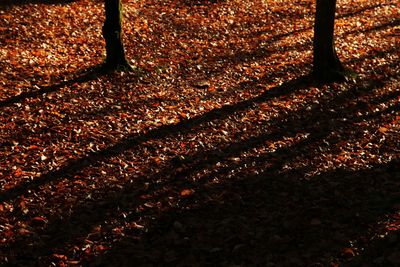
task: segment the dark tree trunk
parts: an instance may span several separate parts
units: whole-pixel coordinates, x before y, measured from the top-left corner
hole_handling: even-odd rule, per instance
[[[125,56],[125,54],[122,39],[122,7],[121,0],[105,0],[105,20],[102,31],[105,40],[106,46],[106,56],[105,65],[107,69],[130,68],[130,66]]]
[[[334,27],[336,7],[336,0],[316,0],[316,11],[314,27],[313,60],[313,73],[315,78],[322,81],[327,81],[344,80],[344,68],[337,55],[334,44]]]

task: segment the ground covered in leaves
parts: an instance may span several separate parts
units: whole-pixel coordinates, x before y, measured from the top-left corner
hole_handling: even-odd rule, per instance
[[[130,0],[124,2],[124,37],[127,55],[136,71],[105,74],[96,72],[104,57],[104,43],[101,37],[101,28],[104,17],[102,1],[19,0],[0,5],[0,263],[9,266],[400,266],[400,169],[399,2],[391,0],[339,0],[336,26],[337,46],[341,60],[360,75],[345,82],[326,85],[314,84],[308,76],[311,67],[313,18],[315,3],[311,0],[164,0]]]

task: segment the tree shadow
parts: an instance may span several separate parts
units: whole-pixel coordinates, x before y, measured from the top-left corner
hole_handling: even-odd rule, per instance
[[[265,47],[249,51],[239,51],[232,55],[223,55],[214,57],[207,60],[211,62],[216,62],[220,61],[225,62],[229,62],[229,64],[236,64],[246,62],[246,63],[253,62],[264,59],[270,56],[273,52],[268,47],[272,44],[294,34],[300,33],[309,30],[313,28],[311,27],[303,29],[300,29],[286,33],[275,35],[270,38],[264,42]],[[356,34],[366,33],[370,32],[379,31],[386,28],[393,27],[399,25],[399,20],[395,20],[383,23],[380,25],[375,26],[365,29],[352,30],[344,33],[336,37],[342,39],[349,35]],[[279,52],[301,51],[305,51],[312,46],[312,40],[308,40],[302,43],[280,48]],[[394,52],[395,48],[384,51],[373,51],[377,54],[365,57],[366,58],[366,59],[370,58],[374,56],[381,57],[385,56],[387,54]],[[361,61],[364,57],[359,59],[353,59],[346,62],[351,63]]]
[[[346,247],[353,238],[366,233],[368,229],[368,224],[374,223],[376,219],[391,211],[394,205],[400,203],[400,198],[395,189],[387,191],[386,187],[397,184],[400,171],[399,158],[385,164],[378,164],[371,168],[358,171],[335,170],[316,177],[311,181],[305,181],[297,174],[283,175],[269,172],[249,177],[240,177],[215,188],[206,190],[212,191],[214,198],[189,210],[177,209],[161,216],[152,228],[138,240],[127,238],[123,239],[111,250],[94,262],[93,266],[129,266],[133,261],[139,266],[157,265],[168,266],[230,266],[234,265],[247,266],[305,266],[327,266],[339,258],[341,249]],[[192,196],[182,202],[195,202],[196,196]],[[321,249],[326,255],[320,255]],[[380,192],[383,188],[386,193]]]
[[[97,78],[106,73],[103,70],[101,65],[85,69],[79,72],[75,75],[76,77],[71,79],[47,86],[39,86],[39,89],[28,91],[1,101],[0,102],[0,108],[2,108],[13,104],[18,103],[30,98],[36,98],[41,96],[45,94],[55,92],[64,87],[70,86],[76,83],[84,83]]]
[[[336,19],[340,19],[350,17],[352,17],[365,12],[366,11],[372,10],[378,8],[389,5],[391,4],[385,4],[379,3],[372,5],[363,7],[351,12],[348,12],[340,14],[336,16]]]
[[[344,13],[336,15],[336,19],[339,19],[351,17],[358,15],[366,11],[372,10],[386,5],[384,4],[379,3],[381,4],[377,4],[369,6],[364,7],[351,12]],[[303,33],[303,32],[314,29],[313,28],[313,26],[295,30],[287,33],[281,34],[275,37],[274,35],[272,38],[282,39],[281,38],[287,37],[293,34]],[[268,34],[270,32],[268,31],[258,31],[253,33],[248,37],[256,37],[264,34]]]
[[[376,32],[389,28],[393,28],[400,25],[400,19],[396,19],[396,18],[389,21],[364,29],[353,30],[346,33],[345,35],[357,34],[366,33]]]
[[[235,105],[222,107],[192,119],[185,120],[175,125],[165,125],[142,135],[132,136],[123,140],[117,144],[109,147],[101,151],[90,153],[86,156],[77,160],[71,161],[61,168],[55,171],[51,171],[32,181],[26,182],[21,184],[17,187],[0,193],[0,201],[11,201],[15,198],[48,183],[55,182],[61,178],[70,177],[76,174],[85,167],[94,166],[101,161],[129,150],[138,148],[139,146],[149,140],[165,138],[171,135],[186,133],[191,131],[193,127],[215,119],[221,119],[228,116],[233,113],[247,108],[257,103],[292,92],[307,85],[307,77],[300,78],[266,92],[258,97],[243,101]],[[33,248],[29,245],[25,249],[26,254],[18,260],[19,262],[30,261],[40,255],[46,255],[59,244],[67,242],[88,231],[94,224],[99,223],[109,216],[113,216],[120,209],[115,207],[124,203],[131,207],[143,204],[142,200],[131,202],[132,198],[136,198],[137,193],[141,194],[146,192],[141,192],[142,185],[147,183],[149,175],[151,176],[162,175],[171,171],[171,165],[159,173],[149,174],[135,179],[135,184],[128,185],[119,192],[112,192],[112,190],[102,196],[103,200],[98,202],[92,202],[89,200],[83,205],[79,205],[75,207],[73,213],[68,216],[68,220],[58,218],[49,222],[49,226],[42,234],[55,237],[43,243],[37,243]],[[23,251],[15,247],[23,245],[18,242],[15,244],[11,244],[9,248],[13,251]],[[161,185],[156,183],[151,185],[146,190],[153,191]],[[183,163],[175,158],[170,163],[173,167]],[[59,224],[63,224],[63,231],[59,232]],[[15,255],[9,255],[9,259],[12,263]],[[216,159],[212,156],[209,162],[211,163]],[[138,185],[140,190],[132,194],[132,190],[136,191]],[[189,164],[191,160],[190,160],[184,164]],[[165,181],[168,183],[173,181]]]
[[[278,139],[290,132],[295,133],[301,130],[298,116],[289,121],[284,114],[282,117],[274,119],[276,124],[284,125],[278,131],[229,144],[225,149],[217,148],[212,151],[202,151],[184,160],[174,158],[162,168],[141,177],[136,177],[132,184],[128,184],[122,189],[99,192],[102,198],[95,202],[89,200],[75,207],[67,218],[52,220],[41,233],[44,239],[31,248],[18,242],[10,247],[26,249],[18,250],[29,260],[40,255],[46,255],[64,246],[70,241],[86,235],[91,228],[109,218],[110,220],[119,214],[122,209],[134,211],[125,218],[127,221],[138,220],[147,214],[135,210],[149,201],[139,196],[143,194],[149,194],[163,202],[172,191],[163,191],[163,187],[171,187],[173,192],[179,192],[186,187],[195,188],[197,193],[206,190],[211,198],[202,196],[194,202],[190,198],[177,205],[180,209],[191,203],[198,203],[199,210],[177,214],[173,211],[167,212],[155,224],[161,228],[147,234],[139,230],[134,235],[136,240],[121,240],[122,251],[133,249],[132,256],[124,259],[116,256],[114,261],[121,261],[117,265],[122,266],[125,259],[134,260],[137,255],[142,258],[138,263],[149,260],[150,253],[146,250],[153,246],[152,255],[153,260],[164,262],[166,266],[177,266],[179,253],[174,256],[174,245],[171,253],[158,249],[163,239],[154,241],[158,233],[179,219],[180,224],[188,225],[185,220],[192,220],[193,216],[199,218],[207,215],[213,215],[206,218],[204,225],[212,225],[226,219],[227,215],[237,216],[238,211],[234,205],[239,205],[239,211],[245,210],[251,213],[246,213],[235,221],[240,222],[238,229],[244,232],[245,237],[235,237],[231,241],[222,231],[222,238],[227,240],[227,250],[236,251],[243,248],[242,243],[252,228],[243,228],[244,221],[253,218],[255,209],[261,210],[265,208],[264,217],[268,222],[277,221],[278,225],[272,225],[277,233],[273,237],[277,240],[268,241],[281,243],[281,239],[286,240],[278,252],[271,250],[274,255],[286,249],[288,236],[286,232],[279,232],[279,222],[288,221],[305,207],[313,206],[328,191],[313,193],[315,191],[304,185],[304,178],[295,173],[282,176],[278,171],[284,162],[302,155],[304,147],[321,139],[324,135],[316,134],[309,143],[300,143],[288,148],[278,149],[275,153],[262,155],[257,162],[273,162],[259,175],[246,177],[245,181],[240,181],[242,177],[235,177],[232,183],[208,186],[210,176],[193,183],[182,178],[211,166],[259,145],[267,140]],[[61,177],[72,176],[84,167],[91,166],[104,159],[137,147],[148,140],[165,138],[171,135],[190,132],[194,126],[215,119],[220,119],[258,103],[308,86],[303,77],[276,88],[256,98],[244,101],[235,106],[227,106],[191,120],[186,120],[176,125],[167,125],[140,136],[129,138],[116,145],[68,164],[61,169],[43,176],[39,179],[2,195],[1,201],[8,200],[46,183],[55,181]],[[329,99],[321,103],[322,110],[316,107],[302,115],[306,117],[314,115],[316,120],[336,118],[338,114],[326,112],[327,116],[317,117],[332,107],[326,104],[331,100],[338,105],[343,101],[348,101],[350,97],[355,97],[354,92],[347,94],[339,94],[336,100]],[[220,244],[207,244],[205,249],[193,249],[196,255],[188,254],[192,257],[199,257],[200,262],[209,261],[211,256],[220,251]],[[252,195],[247,189],[256,190],[255,194],[267,203],[282,203],[282,207],[271,206],[261,207],[251,199]],[[217,233],[221,227],[236,226],[234,222],[223,223],[211,228],[216,229],[212,235],[221,235]],[[294,235],[301,227],[289,224],[285,229]],[[109,257],[99,259],[99,265],[108,267]],[[285,199],[293,194],[300,203],[289,203]],[[253,226],[261,231],[260,239],[266,238],[267,232],[262,230],[264,226]],[[207,234],[202,242],[212,242],[211,236]],[[301,199],[299,193],[308,196],[306,203]],[[240,199],[247,199],[248,206],[243,206]],[[276,212],[275,217],[268,219],[269,212]],[[309,221],[302,221],[301,226],[307,228]],[[221,259],[217,257],[210,261],[217,264]],[[62,223],[64,228],[61,233],[58,226]],[[377,87],[362,89],[368,92]],[[310,244],[303,244],[305,251]],[[174,228],[181,228],[176,222]],[[193,228],[195,233],[202,230]],[[301,237],[297,232],[297,237],[301,242]],[[258,253],[263,247],[253,251]],[[185,244],[191,244],[190,238]],[[140,241],[144,234],[145,241]],[[262,187],[273,185],[267,189]],[[223,197],[215,197],[221,193]],[[310,214],[316,213],[311,209]],[[296,211],[293,215],[292,207]]]
[[[376,235],[371,237],[372,241],[360,254],[345,263],[350,267],[365,266],[388,267],[394,267],[399,266],[400,260],[400,244],[398,240],[400,236],[400,230],[395,230],[392,230],[381,233],[376,233]],[[394,217],[399,218],[400,211],[398,209],[394,211]],[[398,229],[399,225],[399,221],[395,221],[393,223],[396,227]],[[400,203],[399,198],[396,203],[396,204]]]
[[[257,97],[242,101],[234,105],[227,105],[210,111],[204,114],[189,119],[185,119],[176,124],[170,124],[161,126],[144,134],[139,134],[128,137],[113,145],[103,150],[88,153],[85,157],[70,161],[63,167],[55,171],[51,171],[32,181],[25,182],[16,187],[7,190],[0,193],[0,201],[7,201],[16,197],[27,191],[38,187],[49,182],[57,180],[63,177],[68,176],[105,158],[117,155],[127,150],[132,149],[149,140],[154,139],[159,139],[179,133],[186,133],[196,126],[208,121],[216,119],[223,119],[231,114],[248,108],[257,103],[265,101],[269,99],[288,94],[307,85],[310,81],[309,76],[304,76],[267,91]]]
[[[381,51],[374,51],[374,52],[359,58],[354,58],[346,61],[347,64],[352,64],[363,61],[371,60],[377,58],[384,58],[396,52],[398,50],[395,48],[389,48],[389,49]]]
[[[255,163],[270,162],[278,160],[261,175],[246,177],[246,181],[238,181],[241,177],[230,183],[211,187],[209,195],[215,196],[222,195],[214,200],[207,199],[203,196],[196,202],[196,194],[181,202],[182,206],[198,203],[197,209],[190,211],[182,211],[173,210],[156,218],[155,227],[148,233],[138,230],[134,237],[121,240],[115,249],[97,260],[99,266],[107,265],[112,266],[131,266],[134,261],[140,264],[153,263],[157,265],[171,266],[203,264],[220,265],[228,260],[223,255],[230,255],[228,263],[242,263],[246,265],[278,261],[284,259],[287,248],[293,248],[292,244],[301,245],[300,251],[305,251],[314,255],[311,247],[320,244],[318,233],[330,234],[334,235],[338,228],[350,236],[365,229],[354,230],[345,222],[337,221],[336,215],[342,215],[355,224],[361,223],[353,215],[364,209],[357,203],[351,203],[351,214],[346,214],[346,198],[352,196],[352,192],[347,193],[348,180],[354,176],[361,180],[368,172],[337,172],[327,173],[332,179],[321,180],[327,184],[327,188],[321,189],[318,181],[307,187],[299,170],[282,174],[276,172],[287,162],[297,156],[301,156],[301,150],[318,141],[326,135],[317,131],[308,139],[291,148],[279,149],[276,154],[260,156]],[[47,256],[76,238],[84,239],[95,225],[118,215],[120,209],[134,210],[145,202],[139,195],[143,193],[153,193],[170,183],[177,193],[187,187],[206,187],[208,177],[198,185],[182,180],[185,176],[248,150],[268,140],[277,140],[283,135],[291,134],[299,129],[306,131],[319,130],[313,127],[302,128],[300,119],[307,119],[308,115],[287,121],[283,114],[275,123],[282,123],[280,130],[233,143],[224,148],[200,152],[186,159],[174,158],[156,173],[151,173],[138,178],[134,183],[120,190],[105,189],[99,202],[89,201],[77,205],[69,212],[65,206],[65,217],[50,220],[48,228],[42,231],[43,239],[33,241],[34,248],[25,242],[17,242],[16,247],[25,258],[21,260],[30,263],[39,256]],[[137,148],[147,141],[166,138],[172,135],[188,133],[201,124],[225,118],[236,112],[244,111],[255,104],[294,92],[309,84],[305,77],[274,88],[255,98],[243,101],[236,105],[222,107],[192,119],[184,120],[177,124],[163,126],[140,135],[133,135],[101,151],[91,153],[77,160],[69,162],[59,170],[49,172],[35,181],[29,181],[0,195],[0,200],[11,201],[20,195],[29,194],[29,190],[39,190],[40,186],[73,176],[84,168],[94,166],[100,162],[129,150]],[[307,115],[327,111],[325,118],[335,120],[340,114],[329,113],[328,107],[321,110],[313,108]],[[146,190],[145,185],[153,174],[161,179],[165,175],[169,176],[165,182],[151,184]],[[374,194],[370,206],[377,206],[383,212],[388,209]],[[385,165],[371,169],[372,174],[382,178],[379,169],[391,170]],[[138,219],[144,214],[134,212],[127,218],[131,220]],[[361,220],[367,217],[371,222],[378,213],[373,213],[371,217],[361,212]],[[338,236],[335,244],[340,247],[346,239]],[[367,197],[366,193],[357,193],[354,197],[360,196],[363,201]],[[303,241],[302,229],[305,235],[311,236],[309,241]],[[335,195],[327,199],[333,187],[336,191]],[[343,99],[347,100],[355,96],[350,92]],[[213,237],[224,240],[223,244],[213,241]],[[249,161],[241,161],[237,166],[246,166]],[[240,84],[240,86],[254,86],[254,82]],[[293,266],[297,262],[287,262],[288,266]],[[290,222],[295,217],[298,225]],[[329,129],[342,125],[332,124]],[[308,260],[294,256],[300,259],[297,263]],[[245,254],[256,260],[251,262]],[[196,223],[203,220],[203,226]],[[320,119],[317,115],[310,119]],[[331,184],[338,180],[339,185]],[[321,229],[314,227],[322,224]],[[60,231],[60,224],[65,228]],[[169,250],[165,249],[166,245],[170,246]]]

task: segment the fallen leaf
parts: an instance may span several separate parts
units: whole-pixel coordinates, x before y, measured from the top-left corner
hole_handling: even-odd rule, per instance
[[[187,197],[193,194],[194,192],[194,190],[192,189],[184,189],[180,192],[180,196],[183,197]]]

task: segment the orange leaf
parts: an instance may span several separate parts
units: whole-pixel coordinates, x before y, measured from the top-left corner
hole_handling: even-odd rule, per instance
[[[23,171],[19,168],[17,169],[16,169],[14,173],[14,177],[18,178],[19,177],[22,175]]]
[[[37,217],[32,218],[32,221],[41,222],[46,223],[47,221],[47,219],[46,218],[41,216],[37,216]]]
[[[96,251],[100,251],[101,252],[107,250],[107,247],[102,245],[98,245],[95,247]]]
[[[352,257],[356,256],[356,254],[352,248],[344,248],[342,251],[342,255],[346,257]]]
[[[20,228],[18,231],[20,235],[27,235],[31,233],[31,231],[28,231],[30,230],[24,228]]]
[[[186,197],[192,195],[194,192],[194,190],[190,189],[185,189],[181,191],[180,194],[182,197]]]
[[[217,91],[216,90],[215,86],[210,86],[209,88],[208,86],[208,91],[211,92]]]
[[[381,127],[377,130],[381,133],[384,133],[388,131],[388,128],[384,127]]]
[[[56,254],[56,253],[52,255],[53,257],[58,259],[61,260],[67,260],[67,257],[66,256],[61,254]]]

